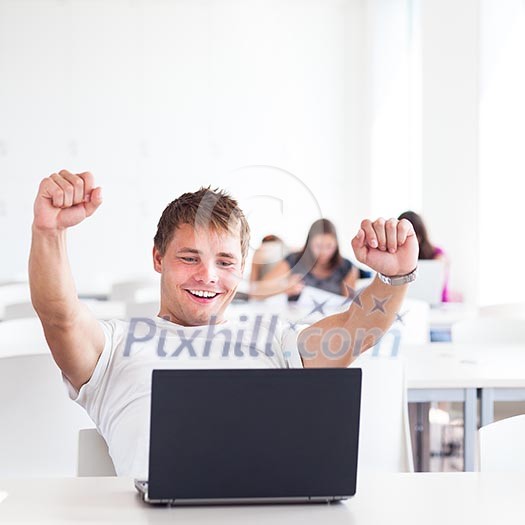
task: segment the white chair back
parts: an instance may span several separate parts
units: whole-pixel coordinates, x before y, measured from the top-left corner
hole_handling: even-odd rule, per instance
[[[15,319],[28,318],[32,318],[37,317],[37,314],[33,307],[31,301],[21,302],[13,303],[5,305],[4,309],[4,313],[3,320],[6,321]]]
[[[525,324],[524,320],[499,318],[478,317],[461,321],[452,325],[451,331],[453,343],[495,343],[508,344],[525,343]]]
[[[115,319],[124,319],[126,314],[126,304],[122,301],[110,301],[87,299],[83,299],[81,303],[85,304],[92,313],[96,319],[104,320]]]
[[[525,415],[519,415],[490,424],[480,428],[479,433],[480,470],[484,472],[496,472],[494,471],[507,472],[515,471],[525,473],[525,452],[523,446],[525,439]]]
[[[4,318],[5,312],[5,307],[10,304],[30,301],[30,292],[28,283],[14,283],[12,284],[7,284],[0,286],[0,320]]]
[[[90,299],[83,299],[81,302],[92,312],[95,318],[103,320],[112,319],[124,319],[126,314],[126,304],[122,301],[110,301]],[[4,321],[8,320],[33,317],[36,317],[37,315],[30,301],[25,302],[15,303],[6,305],[4,311]]]
[[[126,312],[125,317],[126,319],[139,318],[144,318],[155,319],[160,309],[160,305],[158,299],[157,301],[147,302],[134,303],[130,303],[126,304]]]
[[[160,297],[160,286],[158,282],[152,279],[139,279],[135,280],[125,281],[115,283],[112,285],[109,299],[113,301],[123,301],[127,303],[132,302],[147,302],[156,300],[158,301]]]
[[[0,358],[0,478],[13,477],[57,477],[74,476],[76,472],[78,431],[83,428],[94,425],[82,408],[69,399],[58,368],[50,354]]]
[[[35,317],[31,318],[16,319],[0,322],[0,358],[13,356],[35,354],[49,354],[50,352],[46,341],[41,323],[39,319]]]
[[[80,429],[78,439],[78,453],[77,476],[82,477],[104,477],[116,475],[114,465],[110,456],[106,442],[95,428]]]
[[[351,366],[362,368],[363,373],[359,449],[358,472],[413,472],[413,460],[409,429],[407,397],[404,366],[403,360],[399,358],[393,358],[373,357],[365,353],[358,358]]]

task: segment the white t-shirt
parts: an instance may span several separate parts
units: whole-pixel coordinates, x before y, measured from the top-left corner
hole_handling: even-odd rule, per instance
[[[105,346],[90,380],[77,391],[64,376],[70,397],[85,409],[106,441],[118,475],[147,479],[148,469],[151,381],[153,369],[200,369],[279,368],[301,368],[302,362],[297,347],[297,331],[284,328],[275,315],[269,319],[258,316],[250,322],[243,316],[239,321],[210,326],[186,327],[159,318],[124,321],[100,321],[105,337]]]

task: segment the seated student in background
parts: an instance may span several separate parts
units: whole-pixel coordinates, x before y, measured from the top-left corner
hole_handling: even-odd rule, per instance
[[[250,282],[252,283],[262,280],[287,254],[287,248],[283,241],[276,235],[266,235],[262,240],[261,245],[255,252],[252,261],[250,276]]]
[[[412,223],[414,230],[416,234],[419,246],[419,251],[418,260],[443,260],[445,265],[445,279],[442,292],[442,301],[447,303],[450,299],[450,294],[448,288],[448,268],[449,262],[443,249],[432,244],[429,239],[427,229],[421,216],[412,211],[405,211],[398,218],[398,220],[405,219]]]
[[[346,296],[348,295],[348,287],[355,289],[357,280],[360,276],[359,269],[340,254],[337,234],[334,224],[327,219],[319,219],[311,225],[304,247],[300,252],[291,253],[263,278],[263,282],[253,291],[262,296],[270,296],[285,290],[290,300],[297,300],[304,286],[312,286],[329,292]]]
[[[352,243],[356,259],[379,273],[362,295],[359,304],[352,303],[345,311],[324,318],[297,333],[291,327],[273,320],[267,326],[242,314],[237,321],[226,320],[225,312],[233,298],[242,275],[249,244],[249,226],[236,201],[223,192],[205,188],[181,195],[166,207],[159,221],[152,251],[153,268],[161,275],[159,315],[153,319],[97,321],[90,310],[79,301],[67,254],[67,231],[93,214],[102,203],[101,187],[96,187],[91,173],[74,174],[63,170],[44,179],[40,184],[34,206],[29,272],[32,303],[41,321],[54,359],[61,370],[71,398],[84,407],[107,443],[118,475],[139,478],[147,476],[152,369],[166,369],[347,367],[361,353],[376,344],[395,319],[405,297],[409,283],[414,279],[418,248],[414,230],[407,220],[364,220]],[[96,242],[89,247],[94,258],[101,255]],[[332,337],[334,331],[348,335],[342,346],[340,336]]]

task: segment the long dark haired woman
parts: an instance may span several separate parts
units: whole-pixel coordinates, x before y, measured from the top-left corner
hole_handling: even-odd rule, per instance
[[[266,275],[254,295],[266,296],[284,292],[288,295],[290,300],[297,299],[302,289],[305,285],[314,287],[345,296],[349,294],[349,287],[354,289],[359,275],[359,270],[347,259],[341,256],[339,246],[336,229],[332,222],[325,218],[315,221],[310,228],[304,246],[300,251],[290,254]]]

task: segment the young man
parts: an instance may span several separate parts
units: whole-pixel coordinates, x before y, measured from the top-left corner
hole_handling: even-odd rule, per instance
[[[78,299],[66,252],[66,231],[95,212],[102,202],[101,187],[96,187],[91,173],[74,174],[63,170],[41,181],[35,204],[29,272],[33,304],[42,322],[49,347],[62,372],[71,397],[87,410],[107,442],[118,474],[141,478],[147,475],[151,370],[161,368],[346,367],[361,352],[374,345],[392,323],[404,297],[408,282],[413,279],[418,257],[418,244],[411,224],[407,221],[388,220],[364,221],[352,243],[357,259],[378,272],[378,277],[345,312],[327,317],[296,334],[272,318],[269,322],[257,315],[254,320],[243,314],[236,323],[225,322],[224,315],[242,275],[248,249],[249,229],[246,219],[234,200],[224,193],[204,189],[182,195],[164,210],[154,239],[153,264],[161,276],[160,310],[157,319],[98,322]]]

